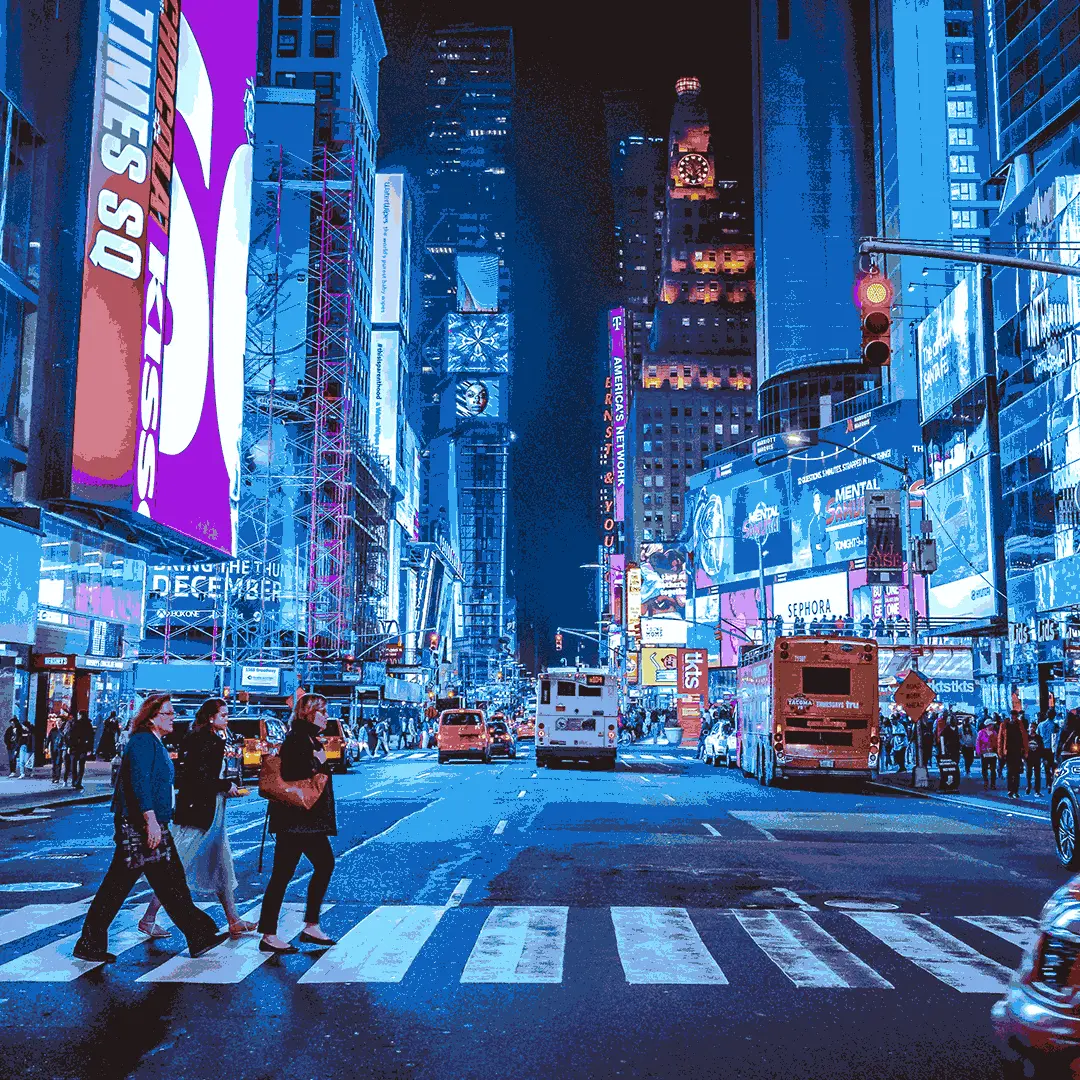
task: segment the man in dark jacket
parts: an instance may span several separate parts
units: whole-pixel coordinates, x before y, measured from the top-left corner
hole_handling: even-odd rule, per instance
[[[1022,713],[1014,711],[1000,726],[998,738],[998,751],[1000,759],[1004,761],[1007,772],[1008,798],[1019,798],[1019,785],[1028,751],[1028,736]]]
[[[8,755],[9,777],[14,778],[16,774],[21,725],[16,717],[12,717],[8,726],[4,732],[4,745]]]
[[[69,750],[71,757],[71,778],[73,790],[83,791],[83,779],[87,757],[92,750],[96,733],[87,712],[81,710],[73,722],[68,736]]]

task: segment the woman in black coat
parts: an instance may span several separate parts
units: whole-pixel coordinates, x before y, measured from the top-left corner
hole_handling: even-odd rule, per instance
[[[325,789],[310,810],[277,801],[269,803],[269,829],[276,837],[272,873],[265,893],[258,926],[261,936],[260,951],[281,954],[298,952],[296,948],[277,935],[279,915],[286,891],[301,857],[305,856],[314,868],[308,887],[304,929],[298,937],[301,942],[326,947],[336,944],[319,928],[320,910],[334,867],[334,857],[329,838],[337,833],[332,775],[319,736],[327,727],[326,699],[320,695],[306,694],[296,702],[290,729],[280,749],[281,778],[286,781],[307,780],[319,773],[326,776]]]
[[[228,725],[228,706],[222,698],[212,698],[203,703],[196,714],[191,730],[181,743],[176,776],[177,792],[173,817],[175,846],[193,893],[214,896],[220,901],[227,917],[230,935],[234,938],[256,930],[255,924],[241,919],[235,900],[236,879],[225,819],[225,801],[238,795],[238,788],[224,776],[225,733]],[[161,905],[154,896],[137,928],[153,939],[168,937],[168,931],[156,926],[156,917]]]

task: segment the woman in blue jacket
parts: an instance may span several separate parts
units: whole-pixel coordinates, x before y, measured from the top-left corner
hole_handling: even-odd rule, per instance
[[[174,710],[168,694],[147,697],[133,722],[113,799],[116,848],[113,859],[89,910],[72,955],[88,962],[111,963],[117,957],[107,951],[109,926],[143,873],[169,915],[185,937],[192,957],[200,956],[229,936],[218,932],[214,920],[193,904],[183,868],[168,828],[173,808],[173,765],[160,739],[173,729]]]

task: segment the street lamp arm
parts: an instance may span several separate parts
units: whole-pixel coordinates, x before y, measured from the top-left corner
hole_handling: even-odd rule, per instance
[[[432,627],[413,630],[405,631],[391,635],[377,641],[354,658],[358,661],[361,660],[372,651],[380,646],[396,640],[401,637],[432,632],[436,632],[437,628]]]
[[[820,437],[817,440],[818,444],[823,444],[847,451],[855,455],[890,469],[902,475],[906,480],[910,480],[910,472],[906,462],[904,466],[899,466],[885,459],[866,453],[851,446]]]
[[[600,634],[594,631],[580,630],[561,627],[556,627],[556,632],[566,634],[584,639],[597,644],[602,644],[602,638]]]
[[[908,255],[922,258],[981,265],[1001,266],[1071,276],[1080,276],[1080,264],[1070,265],[1015,256],[947,249],[898,240],[886,240],[875,237],[867,237],[860,242],[859,251],[860,255],[880,254]]]

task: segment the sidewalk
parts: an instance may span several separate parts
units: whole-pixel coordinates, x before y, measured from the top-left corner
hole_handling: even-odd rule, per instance
[[[33,770],[32,778],[11,778],[8,774],[0,775],[0,814],[42,807],[103,801],[111,798],[111,762],[87,761],[84,777],[84,789],[80,792],[59,784],[54,785],[51,781],[51,767],[47,766]]]
[[[1041,795],[1026,795],[1026,782],[1022,777],[1019,799],[1010,799],[1007,795],[1007,781],[999,776],[996,790],[984,791],[981,772],[976,776],[977,761],[969,778],[961,768],[959,788],[954,792],[941,792],[938,769],[934,768],[929,769],[929,786],[925,789],[915,789],[912,785],[910,768],[900,772],[879,773],[877,782],[910,794],[921,795],[936,795],[946,799],[962,799],[966,802],[974,801],[996,809],[1022,809],[1028,811],[1036,811],[1049,816],[1048,786],[1044,784]]]

